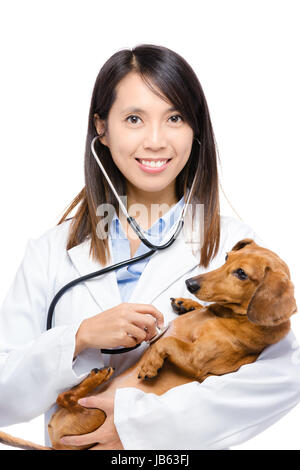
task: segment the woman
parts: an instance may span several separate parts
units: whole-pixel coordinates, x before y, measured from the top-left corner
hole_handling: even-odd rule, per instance
[[[1,427],[27,420],[44,413],[46,426],[55,408],[55,399],[60,392],[77,384],[95,367],[113,366],[117,375],[137,361],[146,348],[146,343],[124,354],[114,355],[100,353],[101,348],[131,347],[154,336],[157,327],[174,318],[169,297],[191,297],[185,286],[184,279],[223,265],[226,253],[242,238],[249,237],[262,244],[253,229],[233,218],[220,216],[215,142],[206,100],[197,77],[185,60],[169,49],[152,45],[141,45],[131,50],[122,50],[113,55],[102,67],[96,80],[90,108],[85,157],[85,186],[74,200],[57,225],[36,240],[30,240],[21,266],[3,304],[0,317],[1,353]],[[255,363],[241,368],[235,373],[206,379],[201,385],[196,381],[176,387],[160,397],[132,388],[119,389],[110,399],[104,392],[97,397],[87,399],[84,406],[103,409],[108,414],[104,425],[89,435],[65,438],[67,443],[78,445],[99,442],[97,449],[223,449],[246,440],[268,427],[295,406],[300,398],[299,368],[291,360],[295,345],[295,336],[290,332],[281,342],[266,349]],[[95,149],[119,194],[126,198],[128,212],[148,234],[150,241],[163,243],[181,211],[187,195],[191,190],[192,216],[183,237],[178,237],[171,247],[135,264],[80,284],[66,292],[57,304],[51,330],[45,331],[47,312],[52,299],[62,286],[77,277],[149,251],[133,232],[126,219],[119,211],[116,199],[91,152],[91,142],[98,134]],[[115,209],[106,226],[102,209],[108,205]],[[71,220],[66,217],[78,205],[77,212]]]

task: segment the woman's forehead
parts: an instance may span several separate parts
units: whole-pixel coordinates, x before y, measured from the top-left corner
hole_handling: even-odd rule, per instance
[[[162,113],[170,112],[176,110],[172,103],[164,96],[160,90],[156,89],[160,96],[155,93],[149,88],[138,74],[133,75],[129,74],[122,79],[116,87],[116,98],[113,105],[118,112],[122,114],[133,112],[137,112],[146,114],[155,110]]]

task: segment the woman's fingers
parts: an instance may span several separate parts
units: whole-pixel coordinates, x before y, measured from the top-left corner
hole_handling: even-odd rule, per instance
[[[82,406],[88,408],[102,409],[107,415],[112,414],[114,407],[114,402],[115,392],[110,391],[109,388],[105,391],[103,391],[97,395],[85,397],[78,400],[78,403]],[[101,427],[101,430],[105,429],[107,425],[107,418],[104,423]]]
[[[121,441],[119,440],[113,442],[104,444],[98,444],[87,450],[93,451],[98,450],[124,450],[124,448]]]
[[[88,434],[72,436],[65,436],[60,440],[62,444],[73,446],[78,446],[87,445],[95,443],[95,444],[99,442],[97,436],[97,430]]]
[[[162,313],[152,305],[148,304],[132,304],[136,311],[140,313],[153,315],[152,316],[157,320],[157,323],[159,328],[163,328],[164,324],[164,318]]]
[[[91,396],[79,399],[78,402],[81,406],[88,408],[96,408],[101,409],[101,406],[107,409],[107,404],[105,400],[100,393],[99,396]],[[99,398],[100,396],[100,400]]]
[[[143,342],[146,338],[147,337],[147,333],[144,329],[134,325],[135,324],[129,323],[126,328],[126,332],[129,338],[132,337],[136,344]],[[126,340],[128,343],[127,337]]]
[[[162,313],[150,304],[141,304],[125,302],[102,312],[92,317],[83,320],[76,334],[76,346],[74,356],[78,355],[83,350],[89,348],[94,348],[98,349],[118,347],[122,346],[127,347],[133,347],[144,340],[150,340],[156,333],[154,322],[156,322],[161,329],[164,323],[164,319]],[[128,330],[129,323],[141,331],[132,329]]]
[[[146,341],[150,340],[151,338],[155,336],[157,332],[156,327],[156,320],[152,315],[148,314],[143,314],[143,315],[136,313],[134,313],[131,320],[132,322],[133,323],[141,329],[141,331],[146,332],[146,337],[143,339]]]

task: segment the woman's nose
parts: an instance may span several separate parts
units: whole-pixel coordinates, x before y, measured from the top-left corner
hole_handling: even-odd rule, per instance
[[[157,129],[153,129],[148,132],[144,139],[144,148],[147,149],[147,148],[156,151],[163,149],[167,147],[167,138],[164,131]]]

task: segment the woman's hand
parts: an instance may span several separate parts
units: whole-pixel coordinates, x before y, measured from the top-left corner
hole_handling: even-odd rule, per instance
[[[79,446],[92,444],[96,442],[99,443],[88,450],[120,450],[124,449],[116,428],[114,424],[114,394],[110,391],[109,393],[103,392],[97,395],[78,400],[79,404],[87,408],[97,408],[103,410],[107,416],[105,422],[96,430],[90,433],[76,436],[66,436],[61,439],[61,442],[66,445]]]
[[[150,340],[156,333],[156,324],[162,329],[164,322],[163,314],[152,305],[148,304],[126,303],[122,303],[117,306],[100,313],[90,318],[83,320],[76,334],[76,344],[74,356],[76,356],[83,350],[87,348],[93,348],[97,349],[119,347],[132,347],[144,341]]]

